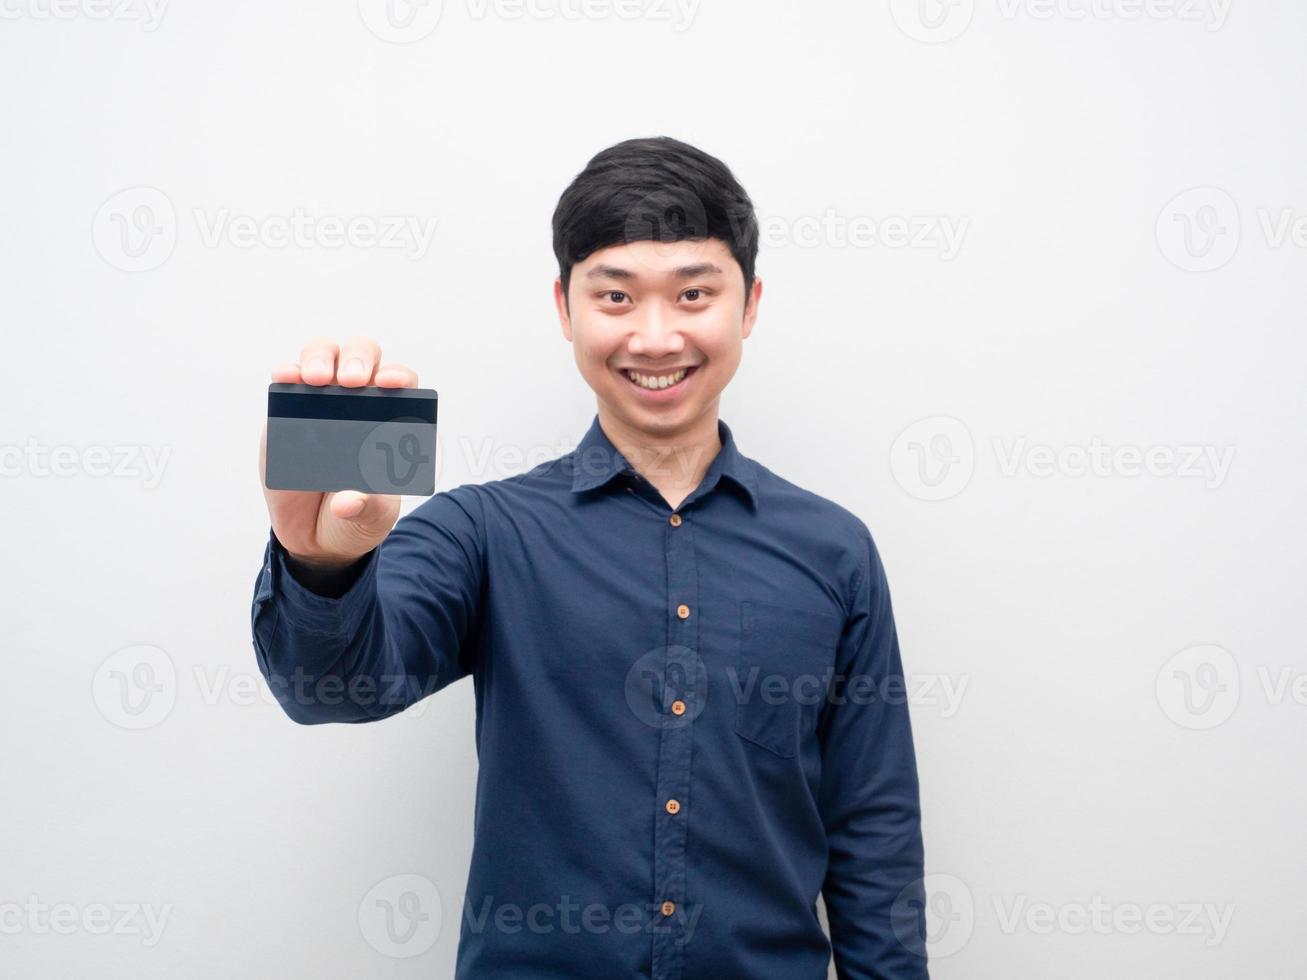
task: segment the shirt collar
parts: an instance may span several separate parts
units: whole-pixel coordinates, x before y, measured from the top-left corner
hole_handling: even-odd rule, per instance
[[[636,471],[610,440],[602,429],[597,412],[588,430],[577,447],[569,456],[572,468],[572,492],[580,492],[604,486],[621,474],[635,475]],[[721,448],[710,464],[702,483],[705,491],[713,489],[721,478],[727,478],[744,490],[752,506],[757,505],[757,477],[754,462],[740,453],[729,426],[719,417],[717,423]]]

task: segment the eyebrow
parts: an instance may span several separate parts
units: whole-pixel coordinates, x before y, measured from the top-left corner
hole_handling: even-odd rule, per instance
[[[606,278],[627,281],[637,278],[636,274],[630,270],[621,267],[601,264],[588,271],[585,275],[587,279]],[[711,274],[721,274],[722,270],[713,263],[705,261],[675,268],[670,272],[673,277],[682,279]]]

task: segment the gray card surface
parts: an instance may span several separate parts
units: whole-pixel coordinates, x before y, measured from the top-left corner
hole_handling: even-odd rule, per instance
[[[434,494],[437,393],[432,389],[326,386],[274,383],[269,385],[265,477],[269,489],[326,491],[349,490],[383,494],[426,495]]]

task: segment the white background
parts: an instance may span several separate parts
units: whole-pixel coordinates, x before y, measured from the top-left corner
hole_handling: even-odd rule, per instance
[[[451,977],[469,852],[475,774],[472,685],[464,681],[384,724],[298,728],[261,691],[248,628],[251,593],[268,529],[255,460],[269,370],[314,334],[371,333],[441,394],[441,488],[507,476],[575,446],[595,410],[552,312],[549,218],[560,191],[595,151],[626,137],[669,133],[723,158],[752,195],[764,225],[762,314],[721,410],[746,454],[856,512],[872,527],[890,574],[912,701],[923,796],[934,978],[1284,978],[1302,976],[1304,747],[1303,282],[1307,177],[1302,111],[1307,8],[1252,0],[832,4],[539,0],[531,7],[462,0],[410,10],[355,3],[176,3],[152,14],[123,0],[0,0],[0,321],[3,325],[4,674],[0,689],[0,972],[9,977]],[[276,221],[300,210],[318,223],[394,216],[437,224],[428,247],[278,243]],[[425,885],[432,882],[444,917],[406,947],[392,948],[359,910]],[[104,475],[92,446],[135,455],[121,475]]]

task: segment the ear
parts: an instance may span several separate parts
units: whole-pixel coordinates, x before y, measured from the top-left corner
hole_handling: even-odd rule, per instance
[[[572,341],[572,335],[567,296],[562,286],[561,277],[556,277],[554,284],[554,298],[563,334],[568,343]]]
[[[746,299],[746,306],[742,326],[742,339],[749,337],[757,318],[759,304],[763,289],[763,280],[756,275],[749,295]]]

